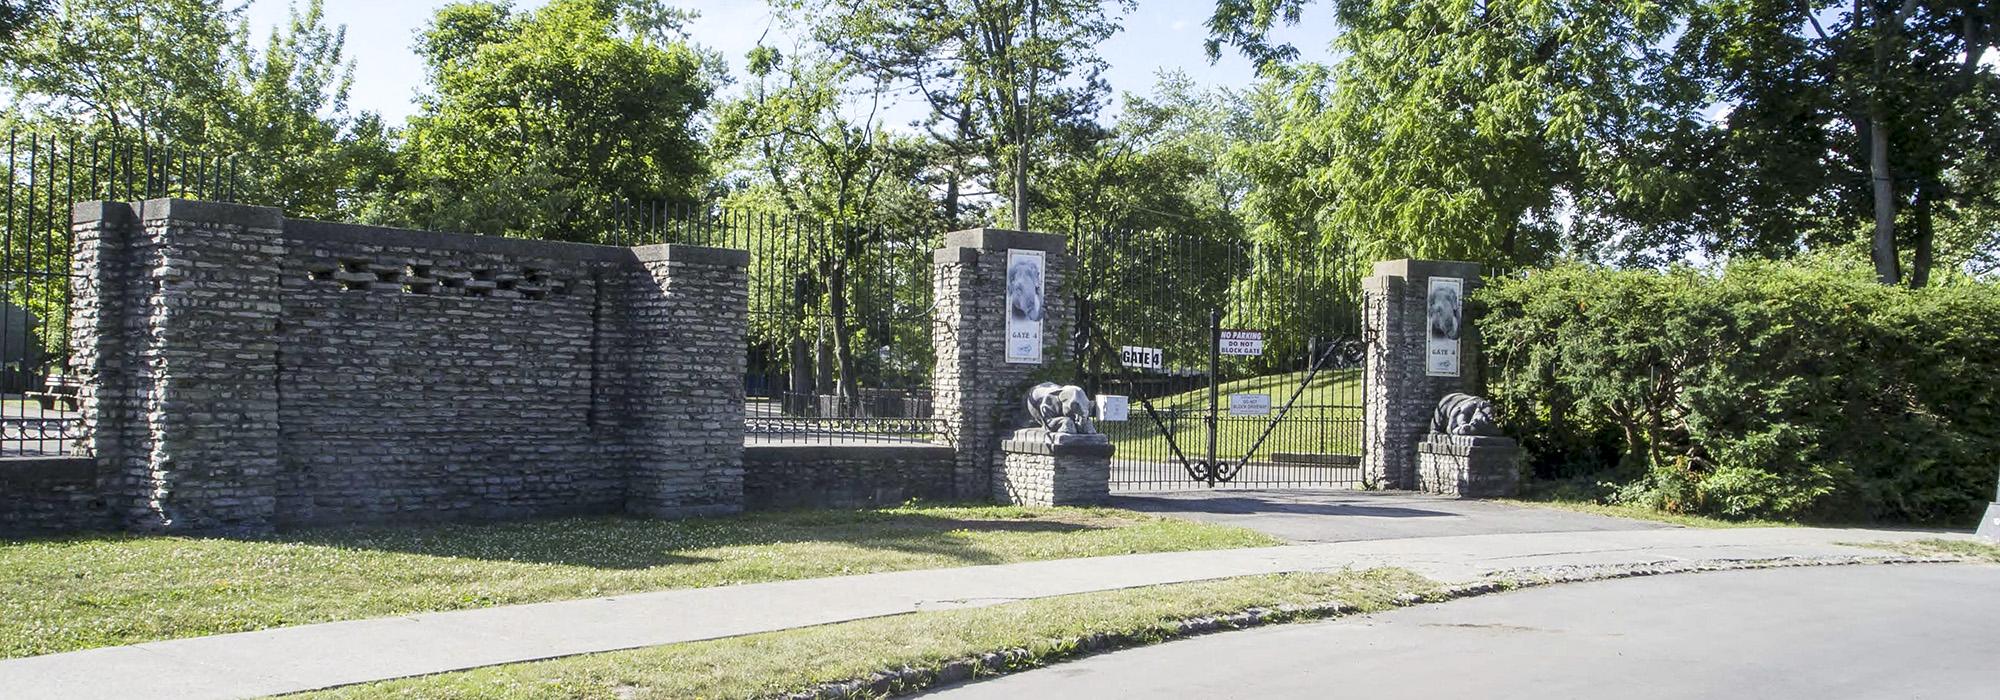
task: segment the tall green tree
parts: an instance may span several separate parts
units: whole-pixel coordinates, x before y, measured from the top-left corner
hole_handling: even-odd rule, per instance
[[[1211,21],[1211,52],[1231,45],[1275,70],[1294,89],[1284,137],[1255,153],[1263,169],[1253,211],[1300,217],[1376,242],[1375,253],[1449,255],[1527,263],[1556,250],[1651,264],[1692,254],[1786,256],[1813,248],[1865,246],[1883,283],[1927,284],[1939,259],[1970,260],[1994,237],[1966,234],[1993,205],[1999,84],[1993,64],[1995,10],[1990,3],[1952,0],[1690,0],[1662,3],[1448,3],[1408,0],[1388,4],[1332,1],[1341,57],[1330,69],[1290,66],[1297,50],[1267,39],[1273,25],[1299,20],[1306,0],[1220,0]]]
[[[1323,237],[1349,239],[1367,257],[1425,256],[1514,264],[1543,260],[1559,250],[1569,215],[1595,205],[1605,184],[1592,178],[1593,170],[1634,168],[1618,187],[1652,187],[1645,166],[1620,156],[1622,146],[1641,140],[1658,125],[1652,107],[1668,97],[1645,77],[1678,16],[1675,3],[1452,2],[1441,0],[1403,0],[1387,3],[1334,0],[1330,7],[1341,30],[1331,46],[1341,58],[1330,67],[1283,64],[1297,50],[1266,39],[1274,22],[1297,21],[1305,0],[1221,0],[1211,21],[1213,53],[1230,44],[1261,62],[1285,92],[1273,141],[1248,145],[1240,156],[1257,184],[1248,203],[1266,225],[1319,231]]]
[[[718,81],[714,60],[689,44],[679,30],[687,15],[650,0],[556,0],[540,8],[519,13],[500,2],[459,2],[441,8],[416,44],[427,65],[429,86],[402,139],[403,188],[387,211],[405,211],[412,223],[443,228],[578,241],[597,241],[611,235],[609,213],[630,201],[687,202],[697,199],[710,179],[700,120]]]
[[[797,264],[759,265],[752,275],[774,278],[752,286],[761,292],[784,294],[789,298],[762,300],[772,308],[791,308],[764,332],[772,346],[784,347],[794,395],[833,393],[850,400],[859,395],[861,373],[854,348],[857,342],[873,346],[894,345],[888,339],[856,337],[883,329],[855,329],[855,306],[884,300],[857,292],[908,287],[913,280],[884,279],[911,273],[898,265],[909,259],[908,250],[929,250],[928,240],[913,240],[913,233],[928,238],[927,201],[913,185],[919,165],[908,142],[888,132],[879,121],[880,87],[851,96],[849,87],[858,77],[850,62],[807,49],[790,56],[762,45],[748,54],[746,94],[722,106],[715,141],[719,154],[732,157],[751,185],[731,201],[736,205],[781,212],[802,224],[767,233],[786,237],[786,249],[774,254]],[[814,362],[812,349],[831,354],[831,363]],[[874,317],[887,317],[889,309],[873,309]],[[816,372],[825,363],[835,372]]]
[[[138,141],[163,141],[185,145],[209,143],[234,101],[228,61],[232,43],[238,35],[239,10],[227,8],[221,0],[73,0],[60,5],[29,26],[6,57],[5,85],[13,95],[16,110],[32,117],[100,128],[113,137]]]
[[[1038,142],[1059,123],[1088,120],[1109,88],[1099,75],[1106,65],[1095,47],[1120,29],[1113,13],[1134,7],[1133,0],[926,0],[788,0],[793,11],[810,22],[816,40],[849,58],[867,77],[913,91],[932,107],[932,117],[923,125],[948,161],[941,217],[956,224],[968,194],[963,183],[983,181],[989,193],[1005,193],[1015,227],[1027,227],[1030,211],[1030,180]]]
[[[17,35],[49,8],[49,0],[0,0],[0,50],[10,46]]]
[[[19,122],[89,136],[132,150],[148,145],[180,154],[202,154],[210,164],[228,157],[227,171],[233,178],[225,191],[242,201],[281,207],[297,216],[344,217],[356,212],[367,182],[388,164],[377,118],[352,116],[346,103],[353,65],[344,53],[344,29],[326,25],[321,0],[294,5],[288,19],[258,43],[238,10],[207,0],[73,0],[34,24],[15,51],[6,53],[6,85],[15,96],[11,117]]]

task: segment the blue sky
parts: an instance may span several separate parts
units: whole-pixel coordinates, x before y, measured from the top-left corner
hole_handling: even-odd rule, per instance
[[[1107,78],[1115,91],[1147,92],[1160,69],[1181,69],[1198,83],[1213,86],[1244,86],[1253,79],[1248,62],[1230,53],[1211,66],[1202,48],[1213,0],[1141,0],[1137,9],[1123,16],[1124,31],[1100,47],[1111,66]],[[380,112],[395,125],[414,110],[412,97],[422,84],[422,64],[410,49],[415,33],[446,0],[326,0],[326,11],[330,25],[347,25],[348,54],[356,64],[356,80],[350,100],[354,109]],[[686,0],[672,4],[699,12],[701,16],[689,29],[696,43],[721,51],[739,72],[743,56],[769,28],[772,38],[784,36],[763,1]],[[1308,13],[1304,26],[1280,32],[1279,37],[1297,44],[1309,59],[1324,60],[1324,46],[1333,34],[1323,15]],[[260,36],[286,18],[289,0],[251,0],[247,15]],[[914,105],[896,110],[892,123],[914,117]],[[543,5],[545,0],[520,0],[515,7],[525,8]],[[789,46],[789,39],[766,39],[781,48]]]

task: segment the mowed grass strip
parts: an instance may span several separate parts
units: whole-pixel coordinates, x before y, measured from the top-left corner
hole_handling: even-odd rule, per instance
[[[2000,544],[1974,541],[1945,539],[1940,538],[1895,542],[1864,543],[1863,545],[1914,556],[1929,557],[1954,557],[1974,562],[2000,564]]]
[[[737,698],[778,696],[900,667],[936,670],[949,661],[1018,647],[1030,653],[1020,667],[1030,667],[1078,654],[1076,640],[1097,633],[1127,635],[1142,642],[1164,640],[1180,620],[1239,612],[1247,609],[1340,602],[1368,612],[1393,607],[1405,596],[1433,592],[1438,585],[1402,569],[1381,569],[1358,572],[1310,573],[1248,577],[1054,597],[984,608],[912,614],[731,638],[500,666],[355,686],[293,696],[318,700],[353,698]]]
[[[320,622],[601,596],[623,593],[881,572],[1135,553],[1269,546],[1283,543],[1256,532],[1109,509],[989,507],[909,507],[879,510],[801,511],[673,521],[599,517],[508,523],[317,529],[288,532],[267,540],[113,535],[0,543],[0,658]]]

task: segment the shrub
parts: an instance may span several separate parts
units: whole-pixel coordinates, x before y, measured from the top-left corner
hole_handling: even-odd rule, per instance
[[[1614,270],[1573,264],[1494,281],[1474,298],[1485,314],[1482,330],[1492,361],[1494,394],[1533,456],[1537,477],[1553,479],[1595,475],[1607,480],[1611,499],[1678,511],[1745,517],[1893,519],[1920,522],[1958,522],[1991,494],[2000,443],[2000,288],[1962,280],[1918,290],[1877,285],[1865,269],[1826,259],[1801,262],[1738,262],[1715,274],[1682,268],[1663,271]]]

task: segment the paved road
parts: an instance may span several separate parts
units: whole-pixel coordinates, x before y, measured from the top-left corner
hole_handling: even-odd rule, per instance
[[[1486,501],[1465,500],[1407,492],[1378,492],[1335,490],[1303,491],[1199,491],[1147,494],[1121,494],[1114,496],[1112,506],[1252,529],[1295,542],[1331,542],[1512,533],[1573,532],[1660,529],[1673,526],[1538,507],[1526,507]]]
[[[911,612],[993,605],[1031,598],[1241,575],[1399,566],[1439,581],[1466,583],[1499,572],[1569,570],[1577,567],[1880,556],[1887,553],[1841,543],[1937,537],[1934,533],[1793,528],[1728,530],[1683,529],[1492,535],[1310,544],[1254,549],[1161,553],[901,572],[632,594],[603,598],[400,616],[122,646],[0,661],[0,698],[146,698],[150,700],[253,697],[509,662],[732,636]]]
[[[1267,698],[1726,698],[1825,700],[1836,698],[1997,698],[2000,690],[2000,566],[1916,565],[1765,570],[1631,579],[1533,589],[1334,622],[1227,633],[1105,655],[932,694],[941,700],[1146,697]]]

